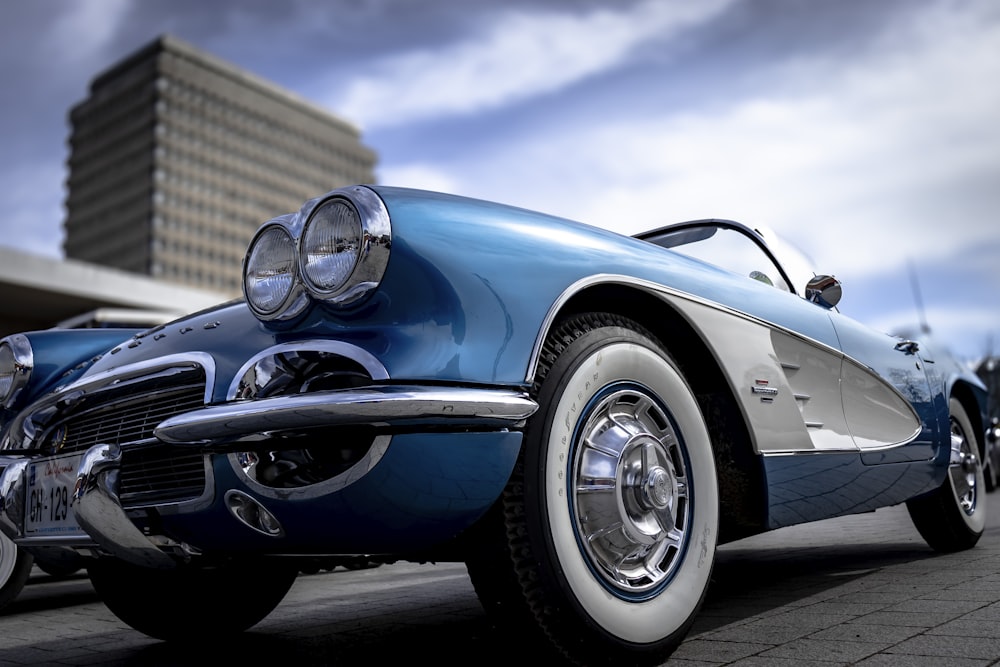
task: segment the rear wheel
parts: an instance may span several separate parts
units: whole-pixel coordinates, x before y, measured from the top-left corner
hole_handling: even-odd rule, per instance
[[[139,567],[112,559],[100,559],[89,566],[88,571],[95,590],[106,605],[117,617],[138,631],[157,639],[186,641],[242,632],[266,617],[281,601],[295,580],[298,569],[283,562],[264,560],[228,563],[219,566],[201,568],[181,566],[171,570],[158,570]]]
[[[528,424],[522,456],[501,503],[490,518],[494,532],[469,561],[470,576],[487,610],[520,633],[539,631],[565,657],[588,664],[659,663],[682,641],[700,605],[708,584],[717,541],[718,499],[714,462],[708,432],[693,394],[664,348],[636,323],[609,314],[594,314],[577,317],[560,326],[547,340],[533,391],[541,408]]]
[[[33,563],[33,558],[31,554],[19,548],[9,539],[0,532],[0,608],[4,607],[14,600],[20,593],[29,578]]]
[[[944,552],[960,551],[975,546],[984,530],[986,519],[986,487],[982,460],[971,422],[960,402],[953,397],[949,402],[950,414],[950,463],[947,476],[941,486],[931,494],[909,501],[906,506],[918,531],[932,549]]]

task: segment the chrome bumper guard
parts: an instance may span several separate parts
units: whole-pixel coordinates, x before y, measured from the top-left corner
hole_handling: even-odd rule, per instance
[[[95,544],[120,559],[143,567],[165,569],[175,567],[176,561],[160,549],[133,524],[119,502],[115,488],[117,475],[121,464],[121,449],[116,445],[95,445],[84,454],[79,465],[71,506],[78,524]],[[0,476],[0,529],[14,541],[23,535],[24,505],[28,461],[24,459],[2,461],[7,464]]]
[[[398,386],[387,385],[264,398],[198,409],[166,419],[153,431],[157,438],[170,444],[205,446],[252,440],[269,433],[319,427],[362,425],[469,428],[505,428],[520,425],[537,410],[538,404],[522,392],[498,389]]]

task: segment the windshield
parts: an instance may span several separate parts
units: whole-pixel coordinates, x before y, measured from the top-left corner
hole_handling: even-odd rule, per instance
[[[764,242],[762,235],[740,224],[727,221],[711,220],[694,222],[661,229],[641,236],[644,240],[737,274],[758,280],[788,292],[798,293],[788,277]]]

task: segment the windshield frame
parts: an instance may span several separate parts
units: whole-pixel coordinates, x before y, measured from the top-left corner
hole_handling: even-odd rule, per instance
[[[717,231],[723,229],[735,231],[750,239],[766,256],[779,272],[782,279],[790,287],[792,292],[800,297],[804,296],[804,285],[800,286],[791,280],[783,264],[769,246],[763,235],[758,231],[742,223],[730,220],[709,218],[678,223],[635,234],[634,238],[648,242],[668,250],[693,242],[710,238]],[[659,242],[667,237],[680,237],[676,243],[668,244]]]

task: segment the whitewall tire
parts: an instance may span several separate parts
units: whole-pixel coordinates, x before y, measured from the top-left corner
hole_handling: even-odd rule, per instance
[[[470,563],[470,573],[486,608],[524,617],[521,627],[537,626],[565,658],[590,664],[659,663],[683,640],[707,590],[715,554],[719,510],[715,466],[708,431],[693,393],[664,348],[637,324],[611,314],[588,314],[563,323],[548,338],[533,392],[541,407],[526,429],[522,458],[504,497],[503,525],[509,548],[487,568],[484,563]],[[510,582],[518,582],[515,596],[497,589],[497,567],[514,567]],[[489,584],[482,579],[492,570],[494,579]]]
[[[907,502],[907,506],[912,519],[919,533],[934,550],[945,552],[959,551],[975,546],[985,529],[987,502],[983,460],[970,419],[960,401],[952,397],[949,402],[950,420],[950,460],[948,472],[941,486],[932,493]]]

